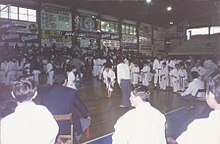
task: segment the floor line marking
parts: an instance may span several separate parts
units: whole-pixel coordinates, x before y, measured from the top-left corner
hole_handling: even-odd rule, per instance
[[[113,134],[115,132],[110,132],[112,133],[109,133],[105,135],[98,137],[89,141],[82,143],[83,144],[88,144],[95,141],[108,136]]]
[[[113,134],[115,132],[111,132],[111,133],[101,136],[86,142],[82,143],[83,144],[88,144],[95,141],[108,136]],[[184,107],[180,107],[182,108],[178,108],[173,110],[166,113],[163,114],[166,115],[167,115],[178,111],[184,109]]]

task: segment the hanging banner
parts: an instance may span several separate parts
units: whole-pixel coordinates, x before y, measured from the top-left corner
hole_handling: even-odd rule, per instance
[[[0,29],[1,33],[21,33],[34,34],[38,34],[38,28],[37,23],[25,22],[21,21],[7,20],[1,20],[0,23]]]
[[[137,49],[138,48],[137,43],[137,37],[132,35],[123,34],[122,36],[121,43],[121,48],[124,49]]]
[[[6,34],[1,34],[0,41],[1,42],[15,42],[30,43],[38,43],[39,41],[39,36],[35,34],[30,34],[14,33],[10,33]]]
[[[71,12],[69,12],[66,10],[59,8],[51,6],[45,6],[41,11],[41,28],[47,30],[57,30],[72,31],[72,17]]]

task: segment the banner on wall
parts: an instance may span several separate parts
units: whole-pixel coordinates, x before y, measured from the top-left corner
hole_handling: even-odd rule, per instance
[[[1,34],[0,39],[1,37],[0,42],[15,42],[30,43],[38,43],[39,41],[39,35],[33,34],[16,33],[15,33],[10,33],[6,34]]]
[[[106,33],[102,33],[101,35],[101,39],[115,40],[119,40],[120,38],[119,34],[114,34]]]
[[[50,30],[42,30],[42,44],[47,44],[47,46],[51,46],[52,44],[57,43],[55,44],[59,47],[65,47],[63,46],[71,47],[72,45],[72,36],[70,35],[65,34],[68,33],[73,33],[71,32],[64,31]]]
[[[121,48],[124,49],[137,49],[138,45],[137,47],[137,37],[136,36],[123,34],[122,36],[121,43]]]
[[[45,30],[57,30],[72,31],[72,17],[71,12],[69,12],[66,10],[60,8],[49,6],[45,6],[44,9],[41,10],[41,28]]]
[[[37,23],[25,22],[21,21],[7,20],[1,20],[0,23],[0,29],[1,33],[21,33],[34,34],[38,34],[38,27]]]

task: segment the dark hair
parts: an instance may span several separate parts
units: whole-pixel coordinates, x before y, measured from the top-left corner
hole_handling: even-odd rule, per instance
[[[33,97],[37,91],[37,86],[32,75],[26,75],[22,77],[12,83],[12,92],[16,100],[21,103],[26,101],[30,101]]]
[[[147,87],[145,86],[138,86],[134,88],[133,91],[132,91],[135,96],[137,96],[142,97],[140,98],[144,101],[149,101],[149,99],[150,93]]]
[[[67,78],[67,74],[65,73],[58,73],[60,74],[55,74],[54,79],[54,84],[60,85],[64,84],[64,83]]]
[[[193,79],[198,78],[199,75],[197,71],[192,71],[191,74]]]
[[[207,84],[206,88],[206,92],[212,92],[214,94],[216,102],[219,104],[220,104],[220,75],[217,75],[211,79]]]

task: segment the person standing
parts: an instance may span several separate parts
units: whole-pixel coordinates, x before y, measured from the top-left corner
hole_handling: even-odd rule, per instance
[[[36,105],[33,100],[37,95],[37,87],[34,80],[32,76],[25,76],[16,81],[14,81],[12,85],[12,90],[11,94],[18,104],[13,113],[5,117],[1,121],[1,136],[0,143],[3,144],[54,144],[57,136],[59,127],[58,127],[57,123],[53,117],[53,116],[46,107],[40,105]]]
[[[168,77],[168,67],[166,62],[163,62],[162,64],[162,68],[159,74],[160,75],[160,79],[159,84],[161,90],[166,90]]]
[[[146,63],[145,63],[143,68],[141,69],[142,81],[142,85],[147,86],[149,86],[150,74],[150,67],[148,62]]]
[[[154,60],[153,64],[154,78],[154,86],[156,87],[158,83],[158,79],[160,82],[159,77],[160,77],[159,74],[162,66],[161,61],[161,55],[157,55],[159,56]]]
[[[153,107],[152,107],[150,103],[148,102],[150,93],[145,86],[140,86],[136,88],[131,92],[131,94],[130,101],[132,106],[136,108],[129,111],[119,118],[116,123],[114,127],[115,131],[112,137],[112,144],[166,144],[165,133],[165,125],[166,119],[164,115],[159,111]]]
[[[117,66],[117,80],[120,87],[122,91],[122,102],[120,106],[121,107],[127,107],[131,104],[129,104],[130,92],[131,91],[130,88],[131,82],[130,75],[130,71],[129,66],[125,63],[121,57],[118,60],[119,64]]]
[[[46,66],[47,82],[48,85],[53,85],[53,80],[54,72],[52,63],[48,60]]]
[[[77,72],[77,68],[74,64],[72,67],[71,65],[71,69],[68,73],[67,71],[67,81],[68,79],[67,83],[67,87],[77,90],[76,85],[76,77],[75,73]]]

